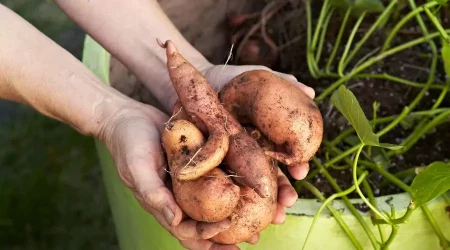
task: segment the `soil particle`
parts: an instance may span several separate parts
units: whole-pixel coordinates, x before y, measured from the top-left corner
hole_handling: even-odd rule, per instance
[[[370,211],[370,208],[364,203],[353,203],[353,204],[357,210],[358,210],[365,213]]]

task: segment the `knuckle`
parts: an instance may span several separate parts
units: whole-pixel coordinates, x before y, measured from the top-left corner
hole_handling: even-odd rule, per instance
[[[153,189],[147,190],[141,192],[143,200],[143,201],[151,207],[157,210],[161,210],[166,204],[168,199],[164,198],[169,194],[169,191],[164,187],[158,187]]]
[[[125,186],[131,189],[134,189],[135,187],[133,183],[134,183],[132,176],[128,167],[123,167],[123,166],[118,168],[118,173],[119,177]]]

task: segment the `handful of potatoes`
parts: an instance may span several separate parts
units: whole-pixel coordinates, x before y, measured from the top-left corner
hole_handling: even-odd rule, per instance
[[[272,221],[276,211],[278,190],[277,183],[278,161],[287,165],[297,165],[308,162],[318,149],[322,139],[323,127],[321,114],[314,102],[299,88],[268,71],[258,70],[245,72],[231,80],[218,94],[213,90],[201,73],[181,56],[172,42],[168,41],[164,44],[158,41],[161,47],[166,48],[168,72],[179,99],[162,135],[162,141],[171,173],[174,196],[181,209],[194,220],[208,222],[216,222],[229,218],[232,226],[209,240],[223,244],[237,244],[246,241],[267,227]],[[276,151],[277,146],[284,148],[284,152]]]

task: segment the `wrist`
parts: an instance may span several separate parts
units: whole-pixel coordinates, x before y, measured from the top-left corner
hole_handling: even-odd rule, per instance
[[[86,120],[83,125],[81,133],[91,136],[102,141],[106,140],[108,136],[107,130],[113,122],[115,120],[119,117],[128,112],[135,110],[138,103],[130,98],[123,96],[119,93],[107,93],[107,94],[98,99],[92,106],[92,119]]]

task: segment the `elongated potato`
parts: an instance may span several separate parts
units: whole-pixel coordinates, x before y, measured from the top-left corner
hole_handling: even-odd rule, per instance
[[[181,180],[191,180],[199,177],[219,164],[218,159],[223,156],[227,169],[231,170],[241,177],[241,182],[254,189],[261,197],[272,198],[272,200],[277,192],[276,181],[276,173],[270,164],[266,159],[264,151],[255,142],[245,131],[241,125],[221,104],[217,95],[213,90],[202,74],[181,55],[171,41],[168,41],[164,44],[158,40],[159,45],[166,49],[168,71],[174,87],[179,97],[182,109],[180,111],[183,117],[189,117],[197,126],[208,130],[208,140],[203,147],[206,151],[203,150],[194,158],[199,162],[195,167],[190,165],[180,168],[176,173],[177,178]],[[228,145],[223,145],[226,139],[228,141]],[[226,151],[224,156],[222,149]],[[214,160],[207,160],[210,158]]]
[[[220,168],[215,168],[195,180],[181,181],[176,178],[172,177],[172,183],[174,196],[181,209],[190,217],[198,221],[211,222],[217,222],[226,219],[234,210],[237,205],[240,198],[240,188],[234,184],[231,178],[224,173]],[[176,120],[167,124],[162,136],[162,143],[167,156],[170,172],[176,172],[176,167],[183,167],[180,163],[190,162],[193,157],[204,144],[205,142],[203,135],[193,124],[185,120]]]
[[[223,88],[219,94],[220,101],[224,106],[239,122],[244,124],[248,123],[255,126],[272,141],[277,144],[287,147],[287,152],[266,151],[267,155],[287,165],[294,165],[308,162],[314,155],[318,149],[321,143],[323,134],[323,123],[321,114],[313,100],[297,87],[291,83],[268,71],[262,70],[255,70],[245,72],[234,78]]]
[[[239,184],[240,190],[240,199],[236,207],[230,217],[231,227],[226,231],[220,233],[211,239],[214,242],[222,244],[236,244],[247,241],[249,238],[265,229],[273,220],[277,205],[277,194],[273,194],[270,198],[262,198],[252,189],[247,186]],[[247,133],[255,139],[260,147],[267,150],[273,150],[274,146],[260,131],[252,127],[246,127]],[[278,170],[277,163],[267,156],[265,160],[272,162],[273,170]]]
[[[196,157],[196,165],[188,164],[187,167],[185,162],[176,163],[184,166],[182,168],[176,167],[177,171],[173,174],[180,180],[194,180],[211,170],[220,164],[225,156],[229,145],[229,135],[225,128],[226,117],[222,114],[226,113],[223,107],[219,102],[215,92],[200,73],[180,55],[174,45],[169,41],[164,44],[158,40],[160,46],[165,48],[168,60],[167,64],[171,80],[185,111],[188,115],[198,117],[205,125],[208,130],[208,139]]]

